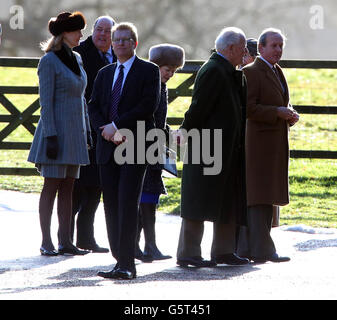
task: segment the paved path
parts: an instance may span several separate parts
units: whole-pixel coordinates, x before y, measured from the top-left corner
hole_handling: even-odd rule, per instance
[[[0,300],[11,299],[102,299],[125,300],[182,300],[186,299],[197,300],[262,299],[337,299],[337,230],[329,229],[329,233],[311,233],[285,231],[281,228],[273,229],[272,234],[279,252],[291,256],[291,261],[286,263],[253,264],[241,267],[234,267],[222,265],[212,268],[186,270],[176,266],[175,258],[148,264],[144,263],[137,264],[137,279],[130,281],[105,280],[97,276],[97,271],[111,269],[115,262],[110,254],[89,254],[85,256],[67,257],[62,256],[52,257],[42,257],[39,252],[41,238],[38,215],[38,203],[39,195],[0,190]],[[157,231],[158,245],[163,253],[175,256],[180,225],[180,217],[163,214],[158,214],[157,223]],[[102,205],[101,204],[96,215],[95,232],[97,242],[103,246],[108,246]],[[212,232],[210,223],[206,223],[203,247],[203,257],[208,258]],[[54,242],[56,246],[57,216],[54,212],[52,228]]]

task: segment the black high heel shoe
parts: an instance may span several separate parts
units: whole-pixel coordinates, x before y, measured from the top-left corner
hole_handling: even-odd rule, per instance
[[[75,247],[64,247],[63,245],[59,245],[58,250],[58,254],[61,255],[85,255],[89,253],[90,251],[85,250],[81,250],[74,246]]]
[[[40,252],[42,256],[57,256],[58,254],[59,253],[55,250],[48,250],[43,247],[40,247]]]

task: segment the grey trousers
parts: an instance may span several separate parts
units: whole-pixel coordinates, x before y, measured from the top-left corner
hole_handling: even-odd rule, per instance
[[[204,221],[199,221],[187,219],[183,218],[182,220],[180,233],[177,252],[177,258],[201,257],[201,242],[203,237],[204,229]],[[225,224],[213,222],[213,237],[211,251],[211,257],[229,253],[234,253],[236,244],[235,242],[236,226],[234,221],[230,221],[230,224]]]
[[[275,246],[270,234],[271,229],[272,225],[273,215],[273,205],[258,205],[254,206],[250,206],[248,209],[248,227],[241,227],[239,235],[237,254],[240,256],[244,256],[256,258],[263,258],[271,255],[276,252]]]

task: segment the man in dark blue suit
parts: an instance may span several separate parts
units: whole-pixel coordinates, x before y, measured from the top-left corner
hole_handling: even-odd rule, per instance
[[[76,226],[77,228],[77,237],[76,246],[94,252],[99,252],[104,253],[110,251],[106,248],[100,247],[96,242],[94,235],[94,224],[95,214],[100,201],[102,191],[99,179],[99,171],[96,162],[96,151],[95,147],[97,138],[96,133],[92,131],[93,146],[89,151],[90,165],[81,167],[80,178],[75,181],[73,192],[73,199],[72,234],[74,233],[75,215],[77,214]],[[106,65],[117,61],[117,59],[112,49],[111,36],[111,30],[115,22],[111,16],[102,16],[97,18],[94,24],[92,35],[90,36],[77,47],[74,48],[81,56],[84,68],[87,74],[87,85],[85,95],[87,103],[91,97],[94,81],[98,72],[102,68]]]
[[[100,70],[95,81],[92,95],[89,105],[89,112],[94,129],[97,133],[97,163],[99,164],[108,236],[111,252],[117,262],[114,269],[108,272],[99,272],[98,275],[105,278],[124,279],[131,279],[136,277],[136,270],[134,260],[135,244],[137,229],[137,217],[141,191],[147,164],[142,157],[146,151],[142,150],[141,155],[137,154],[137,144],[131,145],[134,149],[136,158],[123,164],[118,161],[115,156],[115,151],[120,143],[129,144],[143,139],[140,144],[147,146],[145,139],[146,133],[155,127],[153,115],[159,103],[160,91],[160,75],[158,66],[137,57],[135,53],[138,42],[137,30],[132,23],[122,23],[115,26],[112,31],[113,50],[117,57],[117,63],[109,65]],[[121,129],[128,129],[135,139],[121,140]],[[140,134],[139,128],[145,128]]]

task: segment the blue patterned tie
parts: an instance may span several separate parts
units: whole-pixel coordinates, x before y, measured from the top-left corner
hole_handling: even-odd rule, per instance
[[[118,105],[120,100],[121,94],[122,82],[123,84],[124,71],[123,73],[124,66],[121,64],[119,67],[119,73],[112,90],[111,108],[110,109],[109,119],[110,121],[114,121],[118,120]]]

